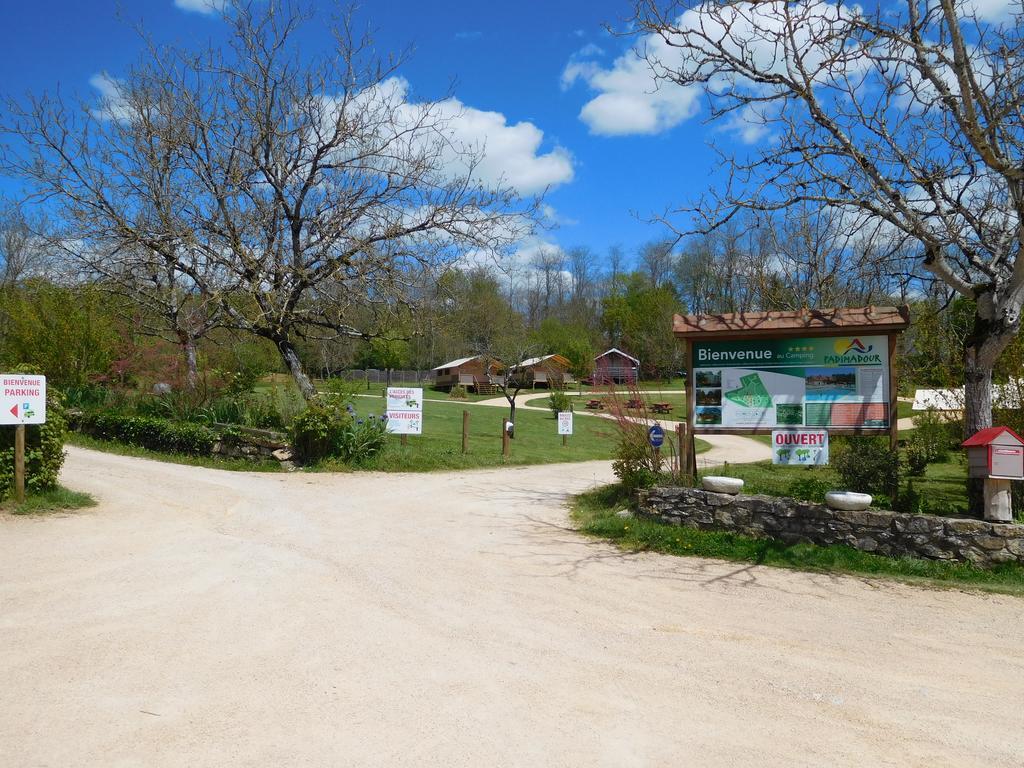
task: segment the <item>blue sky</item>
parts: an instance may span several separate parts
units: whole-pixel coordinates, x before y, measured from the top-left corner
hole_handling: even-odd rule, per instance
[[[450,92],[477,118],[474,129],[485,132],[488,148],[497,147],[495,161],[527,175],[524,191],[545,180],[553,185],[546,198],[561,226],[542,238],[563,247],[587,245],[602,253],[612,244],[620,244],[631,254],[641,243],[665,234],[663,227],[641,220],[702,193],[713,170],[714,156],[705,144],[713,136],[721,143],[740,142],[739,136],[702,123],[700,96],[674,87],[652,94],[653,85],[626,51],[635,40],[612,37],[601,27],[606,22],[622,29],[631,4],[628,0],[524,0],[518,3],[378,0],[365,3],[360,16],[375,27],[381,53],[414,46],[413,56],[400,72],[416,101],[440,99]],[[89,95],[102,72],[116,79],[140,53],[141,45],[132,25],[140,21],[158,41],[199,44],[220,39],[224,27],[217,15],[194,10],[209,0],[38,0],[5,3],[5,21],[0,27],[0,83],[8,96],[56,89]],[[317,29],[307,29],[303,43],[313,50],[325,41]],[[1,190],[14,195],[17,183],[0,179]],[[335,4],[323,2],[323,12],[329,14]]]

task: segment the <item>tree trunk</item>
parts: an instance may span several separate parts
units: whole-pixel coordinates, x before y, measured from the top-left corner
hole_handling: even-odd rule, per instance
[[[1021,323],[1008,324],[992,307],[991,294],[980,297],[972,331],[965,342],[964,355],[964,435],[965,439],[986,428],[993,426],[993,395],[992,372],[998,358],[1015,336]],[[972,478],[967,481],[969,514],[981,518],[984,514],[983,483],[982,478]]]
[[[510,406],[509,417],[509,421],[512,427],[509,432],[509,438],[514,440],[515,432],[516,406],[515,393],[509,399]]]
[[[182,338],[181,345],[186,364],[186,387],[189,392],[194,392],[198,386],[198,372],[197,357],[196,340],[188,335]]]
[[[285,336],[273,339],[276,346],[305,400],[309,401],[317,395],[317,391],[311,380],[305,371],[294,346]]]

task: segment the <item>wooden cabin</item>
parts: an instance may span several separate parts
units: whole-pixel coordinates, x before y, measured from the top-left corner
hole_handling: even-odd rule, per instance
[[[480,355],[453,360],[432,369],[435,388],[450,390],[453,386],[462,385],[467,389],[480,393],[489,393],[494,391],[493,381],[498,377],[500,369],[496,363],[492,362],[490,366],[490,377],[485,367],[484,359]]]
[[[639,376],[640,361],[616,348],[612,348],[594,358],[594,371],[592,375],[592,383],[596,385],[619,384],[635,384]]]
[[[511,367],[510,376],[523,377],[525,386],[534,387],[539,385],[559,389],[576,382],[569,370],[571,366],[570,360],[560,355],[551,354],[524,360]]]

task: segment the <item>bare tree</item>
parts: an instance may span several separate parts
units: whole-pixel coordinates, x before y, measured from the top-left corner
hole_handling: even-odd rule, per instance
[[[199,283],[179,268],[177,258],[168,258],[162,254],[137,247],[115,247],[110,250],[97,253],[87,249],[75,249],[73,256],[86,266],[88,278],[98,278],[98,284],[106,290],[127,298],[129,303],[118,302],[129,311],[135,328],[143,334],[164,339],[178,346],[185,366],[185,387],[194,392],[199,384],[198,345],[214,329],[223,324],[224,316],[222,305],[215,296],[203,292],[202,287],[213,284],[213,278],[208,275]],[[193,265],[197,272],[206,260],[194,260]],[[62,245],[64,250],[74,246]]]
[[[46,234],[49,227],[44,217],[33,218],[26,214],[22,207],[12,202],[0,200],[0,287],[15,285],[27,277],[40,274],[44,271],[47,261]]]
[[[970,3],[952,0],[862,6],[834,5],[823,1],[662,3],[642,0],[634,5],[638,33],[647,34],[645,55],[656,77],[685,88],[702,88],[709,94],[712,119],[729,120],[770,136],[747,154],[723,152],[729,181],[697,203],[682,210],[697,222],[684,230],[712,231],[743,211],[773,212],[806,205],[835,209],[853,225],[882,226],[896,245],[912,245],[924,270],[976,304],[975,324],[964,345],[967,434],[992,424],[992,371],[996,360],[1021,327],[1024,298],[1024,262],[1017,257],[1024,237],[1024,47],[1018,23],[999,25],[977,17]]]
[[[451,117],[436,103],[412,103],[403,80],[393,76],[401,60],[376,60],[370,39],[353,35],[347,20],[334,33],[336,46],[326,57],[300,57],[296,32],[310,17],[282,0],[254,4],[233,0],[224,8],[229,43],[200,52],[153,46],[103,104],[70,107],[60,97],[44,96],[8,103],[6,132],[18,141],[4,153],[3,169],[33,183],[38,194],[54,200],[79,239],[155,254],[221,308],[227,325],[272,341],[305,397],[317,394],[296,350],[297,340],[345,335],[373,336],[374,329],[351,326],[351,309],[359,304],[399,305],[407,302],[409,282],[423,264],[454,260],[467,249],[495,249],[529,229],[534,208],[520,203],[513,191],[480,182],[478,148],[459,145],[449,128]]]
[[[523,389],[530,385],[531,380],[521,363],[537,358],[542,354],[543,348],[541,344],[529,341],[522,335],[507,335],[502,338],[492,340],[488,345],[479,347],[477,351],[483,361],[490,383],[497,387],[509,404],[509,421],[514,425],[509,437],[514,438],[514,428],[517,407],[516,398]]]
[[[661,285],[669,276],[671,269],[673,257],[672,250],[674,244],[670,241],[652,241],[641,246],[638,257],[640,263],[654,287]]]

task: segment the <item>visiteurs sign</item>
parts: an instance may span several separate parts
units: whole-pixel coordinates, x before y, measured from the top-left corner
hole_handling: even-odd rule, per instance
[[[824,337],[693,343],[694,365],[695,429],[730,428],[816,427],[821,428],[887,428],[889,412],[888,344],[886,336],[862,336],[858,337]]]

